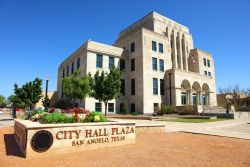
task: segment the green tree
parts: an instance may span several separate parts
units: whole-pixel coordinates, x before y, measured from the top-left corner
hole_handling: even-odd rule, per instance
[[[33,81],[28,82],[21,87],[17,87],[19,86],[16,84],[14,84],[14,95],[9,99],[16,103],[16,107],[18,104],[21,108],[30,107],[31,110],[32,108],[32,106],[38,102],[41,99],[42,95],[42,80],[38,78],[34,78],[36,79]]]
[[[6,107],[6,98],[4,96],[0,95],[0,107]]]
[[[107,107],[108,101],[109,101],[116,98],[120,95],[120,84],[121,86],[120,79],[121,73],[118,69],[113,67],[110,71],[109,73],[105,73],[102,71],[100,76],[99,71],[97,71],[93,78],[90,80],[91,88],[92,88],[91,97],[93,97],[101,102],[104,102],[105,106],[105,116],[106,118],[107,111]],[[91,76],[90,73],[89,76]]]
[[[47,97],[47,108],[51,107],[50,106],[50,99],[51,98]],[[42,104],[45,108],[46,106],[45,97],[44,99],[43,97],[42,102]]]
[[[12,95],[8,97],[8,104],[15,108],[23,108],[21,109],[25,108],[25,103],[15,95]]]
[[[70,75],[64,78],[63,77],[62,86],[63,92],[66,96],[66,97],[75,102],[78,98],[80,100],[85,99],[90,92],[89,76],[83,77],[80,75],[80,71],[79,69],[72,74],[74,75]]]

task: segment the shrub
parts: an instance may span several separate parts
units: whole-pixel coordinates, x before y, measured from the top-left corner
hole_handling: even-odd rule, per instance
[[[42,110],[32,110],[34,111],[29,111],[25,112],[24,119],[27,120],[31,119],[34,115],[38,114],[42,114],[46,111]]]
[[[194,110],[192,106],[186,106],[182,108],[181,109],[178,114],[183,115],[197,115],[198,113]]]
[[[103,115],[102,113],[98,112],[91,112],[88,117],[87,115],[83,121],[84,123],[91,122],[106,122],[107,120]]]
[[[55,105],[54,107],[53,105],[53,107],[66,110],[67,109],[75,107],[74,106],[72,102],[68,100],[65,99],[61,99],[57,101]]]
[[[170,106],[166,104],[162,104],[161,108],[161,112],[164,114],[169,114],[176,113],[176,111],[177,111],[175,106]]]
[[[242,106],[237,110],[240,111],[250,111],[250,107],[249,109],[247,106]]]
[[[134,116],[139,115],[139,113],[138,112],[134,112],[130,114]]]
[[[75,119],[73,115],[70,117],[69,117],[66,115],[58,112],[54,112],[50,114],[43,114],[45,115],[41,118],[41,122],[44,123],[50,124],[63,123],[75,123]]]
[[[158,107],[154,107],[154,113],[157,113],[157,115],[163,115],[163,113],[161,109],[157,106]]]
[[[129,113],[128,105],[125,103],[124,103],[122,108],[120,109],[120,113],[122,114],[126,114],[125,115]]]

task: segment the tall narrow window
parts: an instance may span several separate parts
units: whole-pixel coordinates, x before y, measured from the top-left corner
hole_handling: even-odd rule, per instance
[[[204,71],[204,75],[208,76],[207,75],[207,71]]]
[[[120,81],[121,81],[120,94],[124,96],[125,94],[125,79],[121,79]]]
[[[159,43],[159,52],[162,53],[164,52],[163,45],[162,43]]]
[[[208,72],[208,76],[211,76],[211,72]]]
[[[96,57],[96,67],[98,68],[102,68],[103,64],[103,56],[99,54],[97,54]]]
[[[210,60],[207,60],[207,66],[210,67]]]
[[[165,94],[165,91],[164,86],[165,88],[164,83],[164,79],[160,79],[160,94],[163,95]]]
[[[157,103],[153,103],[154,109],[153,107],[154,111],[155,112],[157,112],[155,113],[159,112],[159,104]]]
[[[135,95],[135,79],[131,79],[131,95]]]
[[[131,103],[131,113],[135,112],[135,103]]]
[[[80,66],[80,58],[78,58],[77,61],[77,70]]]
[[[186,100],[187,102],[186,97],[186,93],[182,92],[181,95],[181,103],[182,105],[186,105]]]
[[[114,57],[109,56],[109,69],[111,69],[114,65]]]
[[[206,95],[204,93],[202,96],[202,101],[203,105],[206,105],[206,100],[207,102]]]
[[[95,111],[98,112],[102,112],[102,103],[95,103]]]
[[[158,79],[157,78],[153,78],[153,93],[154,95],[158,95]]]
[[[133,43],[135,42],[131,43],[131,52],[134,52],[135,50],[135,43]]]
[[[120,103],[120,112],[121,114],[124,107],[124,103]]]
[[[108,103],[108,112],[114,112],[114,103]]]
[[[69,74],[69,65],[67,65],[67,77]]]
[[[125,69],[125,59],[120,59],[120,71],[126,70]]]
[[[196,94],[192,94],[192,97],[193,105],[196,105],[197,103],[197,101]]]
[[[75,73],[74,72],[74,62],[72,62],[71,69],[71,74]]]
[[[135,59],[131,59],[131,71],[134,71],[135,69]]]
[[[205,67],[207,62],[205,58],[204,57],[203,60],[204,65]]]
[[[160,59],[159,58],[160,71],[164,72],[164,60]]]
[[[153,70],[157,70],[157,58],[154,58],[153,56],[152,61],[152,66]]]
[[[64,79],[65,75],[65,69],[63,67],[63,76],[62,76]]]
[[[155,41],[152,41],[152,49],[153,51],[157,51],[157,45]]]

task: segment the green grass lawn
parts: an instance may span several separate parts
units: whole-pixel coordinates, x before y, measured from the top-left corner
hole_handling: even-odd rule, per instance
[[[222,118],[214,119],[197,119],[183,118],[174,118],[170,119],[167,119],[163,121],[172,122],[178,122],[193,123],[198,123],[211,122],[220,121],[229,120],[227,119]]]

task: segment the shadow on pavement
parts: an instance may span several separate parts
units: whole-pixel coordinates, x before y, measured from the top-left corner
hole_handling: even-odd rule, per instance
[[[7,156],[16,156],[24,158],[23,154],[22,153],[15,140],[14,135],[15,134],[4,134],[4,138],[6,153]]]

